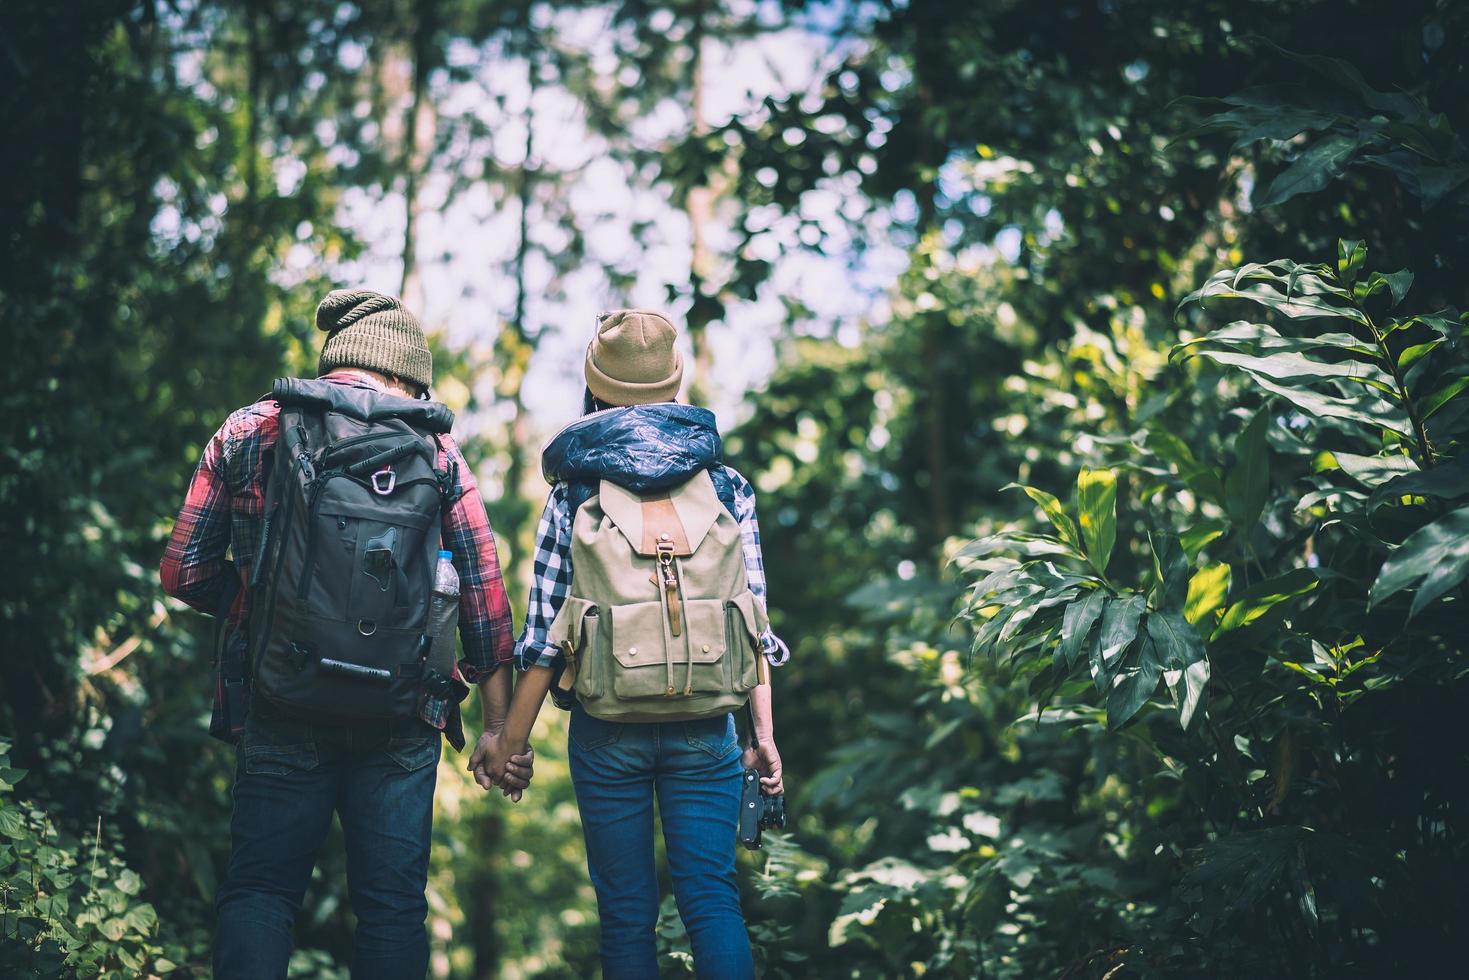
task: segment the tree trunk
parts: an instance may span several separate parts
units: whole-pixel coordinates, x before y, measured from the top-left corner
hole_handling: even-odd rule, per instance
[[[686,201],[686,213],[689,224],[691,245],[690,282],[691,304],[687,324],[693,356],[692,370],[688,385],[691,400],[700,404],[708,399],[712,368],[712,353],[708,344],[707,329],[711,319],[712,298],[704,296],[712,270],[705,237],[714,195],[710,186],[700,186],[690,189]],[[708,130],[704,117],[704,48],[707,7],[703,1],[694,7],[694,21],[688,38],[691,48],[690,71],[690,123],[693,136],[703,136]]]
[[[417,227],[421,212],[419,197],[421,175],[427,168],[435,135],[436,114],[432,100],[426,97],[429,74],[432,68],[432,45],[437,28],[438,0],[418,0],[412,42],[412,93],[406,121],[402,153],[405,219],[402,255],[402,274],[399,292],[407,307],[421,311],[424,301],[417,259]]]

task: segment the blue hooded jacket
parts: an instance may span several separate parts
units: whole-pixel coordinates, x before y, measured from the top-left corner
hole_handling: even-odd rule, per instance
[[[722,463],[722,444],[713,414],[706,409],[672,403],[655,403],[593,411],[565,427],[548,445],[542,455],[543,475],[549,484],[565,484],[569,516],[574,518],[580,506],[599,492],[599,482],[605,478],[636,493],[647,494],[678,487],[700,471],[708,469],[720,501],[736,520],[734,484]],[[570,710],[576,699],[553,683],[550,696],[558,707]],[[563,660],[557,664],[555,682],[566,667]]]
[[[639,494],[650,494],[680,486],[701,470],[708,469],[720,500],[735,517],[734,486],[722,464],[722,443],[713,413],[703,408],[667,402],[649,404],[608,409],[589,414],[565,427],[544,450],[542,459],[543,475],[549,484],[566,483],[570,513],[574,516],[581,504],[597,493],[598,482],[605,479]]]

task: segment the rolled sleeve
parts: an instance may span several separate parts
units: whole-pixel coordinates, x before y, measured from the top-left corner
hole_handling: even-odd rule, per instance
[[[165,593],[203,612],[216,613],[228,567],[226,558],[231,538],[230,492],[225,470],[226,428],[221,428],[206,445],[160,562],[160,580]]]
[[[464,656],[459,665],[461,676],[470,683],[476,683],[491,675],[497,668],[512,661],[514,648],[513,621],[491,526],[474,478],[453,440],[445,435],[441,443],[440,466],[452,466],[456,472],[455,499],[443,517],[443,546],[453,553],[453,562],[460,579],[460,604],[459,627]]]

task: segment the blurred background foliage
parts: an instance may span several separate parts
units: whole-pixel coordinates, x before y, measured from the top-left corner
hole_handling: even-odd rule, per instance
[[[646,249],[682,234],[686,255],[663,300],[689,322],[695,397],[719,396],[712,330],[741,331],[756,303],[777,303],[776,369],[740,408],[727,453],[759,489],[775,624],[795,652],[776,693],[796,825],[743,865],[750,926],[767,976],[1432,976],[1468,917],[1465,611],[1469,550],[1465,325],[1469,294],[1469,15],[1452,0],[1040,0],[1036,2],[745,0],[74,0],[11,0],[0,8],[0,320],[6,345],[0,411],[0,620],[11,647],[0,688],[0,968],[6,976],[206,976],[211,895],[226,854],[231,750],[206,738],[208,623],[161,598],[153,569],[200,445],[229,411],[314,361],[310,311],[323,292],[386,247],[412,304],[447,258],[421,252],[423,224],[481,194],[515,229],[484,275],[506,284],[496,317],[469,336],[436,333],[437,393],[458,412],[517,597],[539,495],[538,426],[521,384],[551,331],[536,306],[576,288],[576,270],[594,263],[609,307],[635,296]],[[430,918],[436,977],[576,977],[594,975],[596,928],[558,716],[541,720],[536,786],[518,809],[481,796],[450,757],[441,769]],[[522,124],[515,155],[485,109],[518,111],[490,81],[513,68],[528,89],[576,104],[588,147],[681,222],[631,221],[633,248],[611,257],[588,247],[602,217],[572,190],[581,171],[537,151],[546,129]],[[824,45],[812,83],[721,119],[703,110],[706,52],[795,29]],[[904,259],[861,322],[838,324],[777,282],[781,266],[813,254],[856,265],[882,247]],[[336,841],[324,853],[298,937],[296,975],[342,977],[351,924]],[[671,905],[659,927],[669,976],[690,971]],[[398,215],[367,232],[344,216],[366,202]]]

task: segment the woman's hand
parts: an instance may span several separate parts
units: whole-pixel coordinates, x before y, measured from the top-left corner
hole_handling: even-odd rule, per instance
[[[762,775],[760,780],[763,794],[771,796],[784,794],[782,761],[774,740],[773,737],[760,739],[753,748],[746,748],[741,759],[745,768],[755,768]]]
[[[467,768],[474,774],[475,781],[487,792],[492,786],[498,786],[505,796],[518,803],[533,777],[534,751],[528,745],[523,754],[512,754],[502,730],[485,730],[479,738],[469,760]]]

